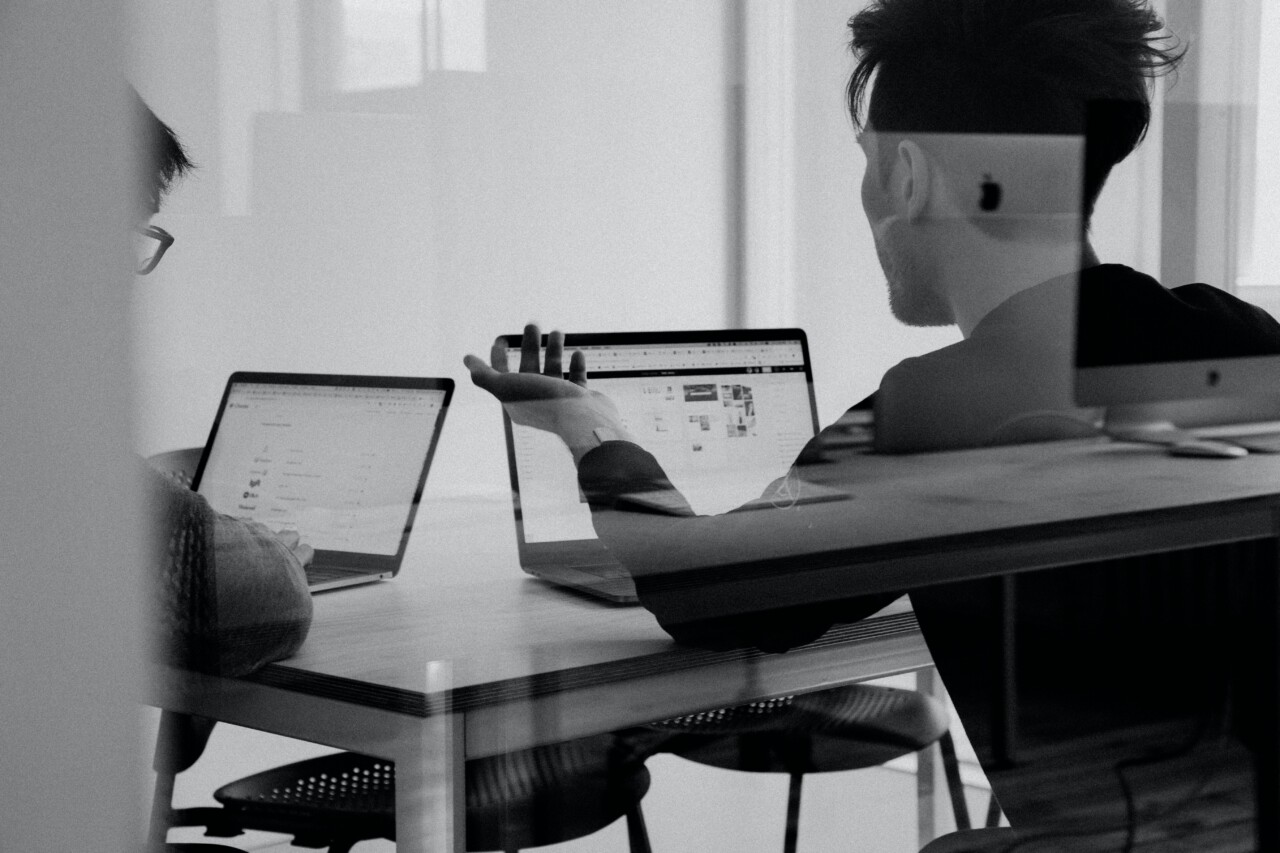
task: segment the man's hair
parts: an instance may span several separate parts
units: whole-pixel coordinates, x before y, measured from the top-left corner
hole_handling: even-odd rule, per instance
[[[139,147],[140,159],[139,173],[140,185],[140,200],[149,212],[157,212],[162,197],[166,194],[173,182],[195,168],[172,129],[157,117],[133,88],[129,87],[128,92],[135,123],[134,130]]]
[[[1088,134],[1084,196],[1086,217],[1091,216],[1096,199],[1113,166],[1123,160],[1143,139],[1151,118],[1150,83],[1156,77],[1177,67],[1186,49],[1173,42],[1146,0],[876,0],[850,19],[851,49],[857,61],[847,88],[848,106],[856,128],[898,133]],[[867,103],[873,74],[876,82]]]

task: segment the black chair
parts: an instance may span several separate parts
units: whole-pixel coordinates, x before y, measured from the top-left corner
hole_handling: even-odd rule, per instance
[[[157,471],[168,476],[189,487],[203,451],[201,447],[194,447],[175,450],[153,455],[147,458],[148,464]]]
[[[957,828],[968,829],[970,824],[947,714],[942,703],[917,691],[859,684],[688,715],[651,724],[648,729],[668,736],[655,750],[718,768],[764,773],[787,773],[790,777],[784,851],[795,853],[802,785],[805,774],[869,768],[939,743]]]
[[[210,837],[233,837],[250,830],[292,834],[295,846],[346,853],[358,842],[379,838],[395,840],[395,772],[392,763],[347,751],[291,764],[234,781],[213,793],[219,807],[171,808],[174,776],[194,763],[207,740],[210,723],[164,711],[157,749],[157,784],[152,816],[152,838],[158,845],[171,827],[201,826]],[[651,781],[642,759],[613,735],[604,735],[467,761],[466,768],[466,849],[477,851],[514,851],[566,842],[589,835],[625,816],[631,853],[649,853],[650,849],[640,803]]]

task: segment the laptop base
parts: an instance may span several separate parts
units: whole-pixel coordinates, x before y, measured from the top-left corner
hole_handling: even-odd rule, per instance
[[[615,570],[602,574],[593,573],[590,567],[577,568],[564,566],[534,567],[525,567],[526,572],[541,581],[615,604],[630,605],[639,604],[632,578],[617,564],[603,568]]]

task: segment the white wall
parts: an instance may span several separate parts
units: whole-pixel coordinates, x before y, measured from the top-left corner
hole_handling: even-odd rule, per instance
[[[0,851],[134,850],[136,819],[136,703],[141,699],[139,623],[139,511],[129,451],[128,289],[131,280],[125,214],[124,87],[118,72],[119,4],[108,0],[86,4],[14,0],[0,5],[0,269],[4,303],[0,316],[3,405],[0,409],[1,561],[5,587],[0,604]]]
[[[137,293],[142,452],[202,443],[225,377],[235,369],[408,373],[465,378],[460,359],[532,319],[577,330],[720,327],[726,324],[726,214],[723,11],[720,3],[488,2],[486,72],[426,71],[419,86],[357,93],[336,92],[325,48],[340,32],[329,4],[141,1],[138,14],[146,37],[133,74],[144,96],[182,135],[202,169],[175,192],[157,221],[178,237],[163,264]],[[460,387],[431,481],[504,483],[498,408],[466,384]]]

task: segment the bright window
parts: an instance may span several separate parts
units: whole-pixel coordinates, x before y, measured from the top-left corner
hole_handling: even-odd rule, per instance
[[[340,50],[338,69],[338,88],[345,93],[416,87],[422,84],[424,71],[451,70],[482,72],[486,70],[486,0],[343,0],[341,7]]]
[[[1256,136],[1254,147],[1254,168],[1252,222],[1242,237],[1239,285],[1244,286],[1280,286],[1280,97],[1276,97],[1280,89],[1280,3],[1264,2],[1262,9]]]

